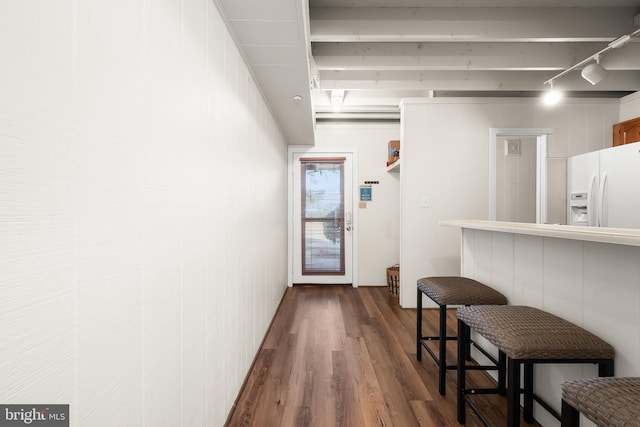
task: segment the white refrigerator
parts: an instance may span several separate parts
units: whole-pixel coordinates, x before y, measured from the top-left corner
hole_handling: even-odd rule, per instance
[[[594,226],[624,228],[640,228],[640,142],[638,142],[569,157],[567,168],[567,223],[573,225]]]

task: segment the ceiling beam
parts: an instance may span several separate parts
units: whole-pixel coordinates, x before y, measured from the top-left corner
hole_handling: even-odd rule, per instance
[[[318,70],[480,70],[555,71],[565,69],[601,50],[607,44],[601,43],[418,43],[313,43],[312,52]],[[603,58],[601,64],[610,70],[625,70],[640,69],[640,43],[633,43],[621,49],[609,52]]]
[[[400,100],[406,98],[429,97],[432,91],[426,90],[386,90],[379,89],[371,90],[345,91],[342,107],[342,111],[349,111],[354,109],[380,112],[397,111]],[[331,102],[331,91],[321,90],[313,90],[313,101],[317,111],[335,111]]]
[[[439,90],[462,91],[476,90],[487,91],[531,91],[547,89],[543,82],[554,76],[553,72],[520,71],[516,72],[504,71],[320,71],[320,89],[325,90],[337,89],[354,90],[397,89],[402,90]],[[597,85],[593,86],[580,77],[580,72],[576,71],[556,81],[555,87],[562,90],[597,91],[640,91],[640,73],[636,71],[619,71],[611,72],[607,78]]]
[[[606,8],[314,8],[310,9],[310,42],[395,42],[399,41],[430,42],[453,41],[484,42],[528,41],[543,42],[607,42],[634,30],[634,18],[637,14],[637,8]]]

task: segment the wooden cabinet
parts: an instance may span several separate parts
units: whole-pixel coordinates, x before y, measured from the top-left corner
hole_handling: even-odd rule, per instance
[[[634,119],[626,121],[613,125],[613,146],[617,146],[640,141],[640,117]]]

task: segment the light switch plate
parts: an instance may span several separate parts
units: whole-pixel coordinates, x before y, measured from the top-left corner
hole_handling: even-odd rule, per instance
[[[422,195],[421,198],[421,207],[424,208],[428,208],[430,204],[430,201],[428,196],[426,195]]]

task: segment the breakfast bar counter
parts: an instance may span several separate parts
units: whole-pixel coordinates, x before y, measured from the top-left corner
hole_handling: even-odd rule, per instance
[[[461,244],[460,263],[461,275],[480,281],[506,295],[510,304],[532,306],[566,319],[590,331],[606,341],[615,348],[615,376],[640,376],[640,230],[521,223],[475,220],[447,220],[439,222],[443,226],[461,228]],[[559,408],[562,382],[583,377],[597,376],[596,366],[548,365],[536,370],[537,392],[550,402],[557,402]],[[540,408],[534,415],[543,425],[555,426],[560,424]]]
[[[447,220],[445,221],[439,221],[441,225],[461,228],[509,233],[585,241],[636,246],[640,246],[640,229],[631,229],[600,227],[590,227],[549,224],[521,223],[483,220]]]

